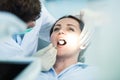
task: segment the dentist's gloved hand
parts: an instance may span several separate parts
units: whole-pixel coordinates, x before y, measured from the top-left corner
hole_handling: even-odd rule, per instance
[[[94,31],[95,33],[95,28],[98,27],[102,26],[104,24],[105,20],[105,15],[100,12],[98,12],[88,9],[84,9],[80,11],[80,17],[79,17],[84,23],[84,28],[80,36],[80,41],[81,47],[79,48],[84,49],[89,45],[89,44],[92,38]]]
[[[101,12],[97,12],[89,9],[84,9],[82,10],[81,10],[79,15],[76,15],[77,18],[81,19],[84,23],[84,27],[81,33],[80,38],[80,49],[83,50],[80,54],[79,59],[78,59],[81,63],[81,61],[84,62],[84,49],[86,49],[86,48],[90,43],[94,34],[96,26],[97,27],[101,27],[105,22],[106,24],[107,20],[106,15]]]
[[[41,63],[42,71],[48,71],[54,64],[56,60],[57,49],[56,51],[55,46],[54,48],[52,44],[49,44],[48,46],[40,50],[34,55],[32,56],[39,57],[41,59]]]

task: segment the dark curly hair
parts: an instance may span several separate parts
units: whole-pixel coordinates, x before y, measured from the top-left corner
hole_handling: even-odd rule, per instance
[[[0,11],[2,11],[9,12],[14,14],[24,21],[25,22],[34,21],[40,17],[41,8],[41,4],[39,0],[1,0],[0,3]]]

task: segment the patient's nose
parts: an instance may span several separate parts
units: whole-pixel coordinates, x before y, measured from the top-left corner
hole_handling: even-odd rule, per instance
[[[64,32],[63,30],[62,30],[60,30],[58,34],[60,35],[65,33]]]

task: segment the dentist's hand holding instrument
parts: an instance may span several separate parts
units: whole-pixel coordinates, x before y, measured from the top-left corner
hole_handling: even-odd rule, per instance
[[[54,64],[56,60],[56,57],[57,51],[53,45],[51,44],[48,45],[48,46],[40,50],[34,55],[32,56],[37,57],[39,57],[41,61],[41,65],[42,69],[40,70],[44,71],[48,71]]]
[[[102,25],[104,21],[103,18],[104,20],[103,15],[103,14],[99,12],[96,12],[88,9],[84,9],[80,11],[80,16],[79,17],[84,23],[84,29],[83,29],[81,34],[80,37],[80,41],[81,47],[79,48],[84,49],[89,45],[89,44],[92,38],[94,31],[95,33],[95,28],[99,26],[103,26]]]

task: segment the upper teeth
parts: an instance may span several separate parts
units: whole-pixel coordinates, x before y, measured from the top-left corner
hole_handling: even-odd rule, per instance
[[[59,44],[63,44],[62,45],[66,42],[63,40],[59,40]]]

